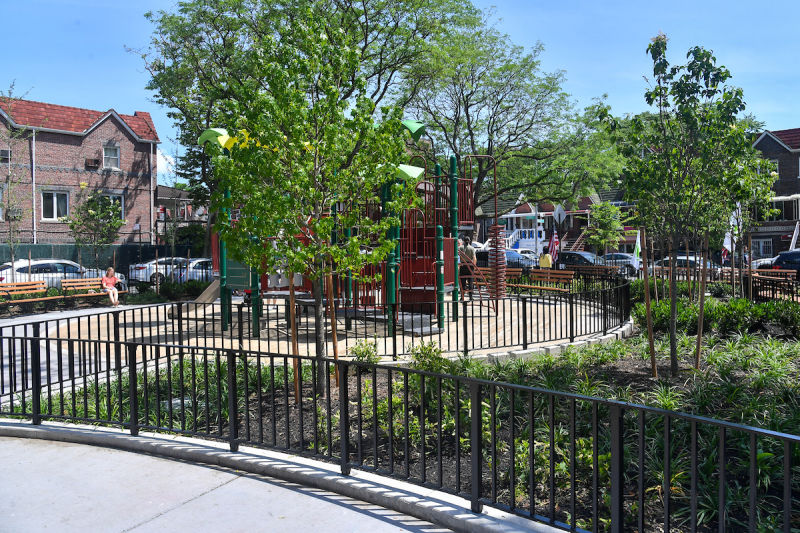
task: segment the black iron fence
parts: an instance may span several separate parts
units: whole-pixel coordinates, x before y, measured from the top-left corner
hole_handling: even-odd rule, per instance
[[[338,463],[345,474],[354,467],[464,496],[475,512],[486,504],[567,529],[593,531],[652,530],[789,531],[800,526],[799,436],[643,406],[542,389],[403,368],[253,351],[241,347],[215,348],[181,344],[181,339],[149,343],[46,337],[41,326],[34,324],[20,336],[4,336],[0,369],[0,415],[30,418],[35,425],[43,420],[78,421],[126,428],[134,435],[142,429],[223,440],[235,451],[240,444],[280,449]]]
[[[467,299],[460,301],[447,301],[441,309],[430,303],[402,304],[393,314],[380,307],[342,308],[337,311],[335,321],[338,352],[343,356],[359,343],[372,343],[379,354],[398,358],[407,355],[423,342],[436,342],[443,352],[470,354],[502,350],[523,349],[560,341],[570,341],[604,333],[623,324],[630,315],[630,288],[627,280],[616,284],[597,284],[586,291],[573,293],[518,294],[495,299]],[[24,325],[13,327],[0,327],[0,338],[30,336],[35,323],[43,337],[110,340],[118,342],[194,344],[207,347],[230,348],[244,342],[247,349],[271,353],[293,353],[288,298],[267,296],[258,307],[242,304],[234,305],[227,324],[223,322],[223,310],[219,303],[204,304],[192,302],[160,304],[117,310],[105,310],[67,318],[33,320]],[[295,318],[301,350],[298,355],[317,355],[315,342],[317,331],[313,298],[299,298]],[[325,341],[322,345],[325,356],[333,356],[333,330],[328,313],[318,328]]]

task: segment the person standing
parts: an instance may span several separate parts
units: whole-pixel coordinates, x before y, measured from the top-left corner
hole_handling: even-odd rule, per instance
[[[119,295],[116,286],[120,279],[116,276],[113,268],[109,267],[106,271],[105,276],[101,278],[101,287],[104,292],[108,293],[110,301],[113,307],[118,307],[119,303]]]
[[[469,263],[468,265],[462,266],[462,270],[461,274],[463,278],[466,270],[466,279],[465,286],[471,298],[474,284],[474,278],[472,270],[476,269],[475,258],[476,260],[475,250],[471,244],[471,237],[465,237],[464,242],[463,253]]]
[[[539,261],[539,267],[543,269],[548,269],[552,268],[552,257],[548,251],[544,251],[546,252],[540,256]]]

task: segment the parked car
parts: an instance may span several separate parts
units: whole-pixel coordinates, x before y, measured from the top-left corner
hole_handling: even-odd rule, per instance
[[[682,268],[698,269],[702,268],[702,262],[699,257],[679,255],[675,259],[677,268],[681,269]],[[721,275],[721,266],[710,260],[707,263],[707,267],[710,279],[715,280],[719,279]],[[654,262],[656,267],[670,267],[670,257],[668,256]],[[653,268],[651,265],[647,271],[652,275],[653,273]]]
[[[199,258],[190,260],[186,272],[185,280],[213,281],[212,258]]]
[[[790,251],[780,252],[770,267],[771,269],[780,270],[796,270],[799,277],[800,275],[800,250],[792,250]]]
[[[534,250],[523,248],[515,249],[518,253],[534,262],[535,265],[538,266],[539,257]]]
[[[752,269],[756,270],[759,269],[771,269],[775,261],[777,260],[778,256],[772,256],[774,257],[762,258],[753,260],[752,265]]]
[[[13,263],[7,262],[0,266],[0,283],[12,283],[12,269],[14,273],[14,282],[35,281],[46,281],[48,288],[60,288],[62,279],[80,279],[86,277],[86,270],[77,263],[68,260],[49,258],[28,261],[27,259],[18,260]]]
[[[614,253],[608,253],[601,257],[606,261],[606,264],[614,266],[618,266],[624,269],[624,274],[628,276],[635,276],[637,273],[637,269],[635,265],[635,258],[632,254],[618,252]],[[640,264],[639,268],[641,268]]]
[[[165,257],[160,259],[130,265],[128,278],[131,283],[137,283],[141,282],[150,283],[162,282],[168,279],[172,279],[179,281],[185,274],[187,263],[187,259],[182,257]]]
[[[506,250],[506,263],[507,267],[516,268],[522,268],[523,275],[527,275],[531,269],[536,267],[537,263],[514,250]],[[488,267],[490,250],[486,249],[476,250],[476,263],[478,267]]]
[[[554,264],[554,268],[568,270],[570,266],[588,266],[592,265],[605,266],[606,262],[604,259],[591,252],[585,251],[562,251],[558,256]]]

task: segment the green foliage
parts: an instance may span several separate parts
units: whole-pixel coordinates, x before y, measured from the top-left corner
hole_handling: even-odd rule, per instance
[[[131,305],[135,305],[159,303],[163,303],[168,301],[167,298],[156,293],[152,290],[143,290],[140,284],[140,292],[134,294],[130,294],[127,296],[126,303]]]
[[[610,148],[608,135],[600,126],[598,116],[606,105],[600,101],[582,111],[575,110],[563,87],[565,76],[562,71],[546,72],[541,68],[542,44],[529,49],[516,45],[505,35],[498,31],[489,17],[468,16],[460,19],[434,42],[430,53],[420,67],[409,72],[405,80],[409,92],[416,91],[407,109],[427,124],[430,143],[422,147],[428,160],[441,160],[446,154],[455,154],[461,159],[470,154],[489,155],[497,162],[497,184],[489,160],[476,160],[473,170],[475,204],[486,213],[492,212],[495,185],[501,200],[567,202],[601,187],[612,179],[617,179],[622,169],[621,157]]]
[[[95,259],[94,263],[95,268],[102,268],[99,264],[99,254],[101,249],[111,244],[118,238],[120,229],[126,222],[122,217],[122,208],[120,204],[114,201],[110,197],[98,192],[91,192],[83,201],[78,203],[71,211],[70,216],[66,219],[75,242],[79,246],[87,246],[91,248]]]
[[[653,78],[645,94],[645,100],[655,111],[623,121],[610,120],[612,132],[619,148],[629,158],[623,181],[627,196],[634,201],[643,224],[650,228],[651,235],[664,237],[672,250],[677,250],[682,240],[692,235],[720,234],[727,230],[731,214],[740,205],[745,209],[767,209],[774,177],[768,172],[760,172],[764,162],[753,147],[748,122],[739,119],[745,107],[742,90],[727,84],[732,74],[724,67],[718,66],[712,52],[697,46],[690,48],[685,65],[670,65],[667,56],[667,36],[660,34],[646,47],[653,64]],[[676,332],[670,331],[671,372],[678,373]]]
[[[729,297],[733,296],[733,287],[730,283],[722,282],[713,282],[709,283],[707,288],[711,296],[715,298],[722,298]]]
[[[168,301],[177,301],[197,298],[208,286],[211,283],[197,280],[190,280],[184,283],[181,283],[168,280],[165,280],[159,284],[159,294]]]
[[[411,368],[436,373],[448,373],[453,368],[453,364],[448,358],[443,355],[441,350],[435,341],[432,341],[427,343],[423,342],[413,346],[410,351],[409,356],[411,360]]]
[[[618,207],[606,201],[592,205],[589,225],[586,230],[586,242],[595,248],[600,256],[606,248],[615,248],[618,244],[624,240],[624,224],[622,212]]]
[[[704,307],[704,330],[715,331],[721,336],[727,336],[746,333],[762,333],[800,339],[800,303],[785,301],[774,301],[763,303],[753,303],[744,299],[731,299],[725,302],[707,298]],[[680,333],[696,336],[699,304],[680,298],[677,308],[676,330]],[[651,306],[654,332],[665,333],[669,331],[669,301],[663,300],[656,304],[652,302]],[[632,312],[635,322],[643,328],[646,320],[644,305],[640,303],[634,306]]]
[[[380,357],[377,352],[376,342],[363,339],[359,341],[352,347],[348,350],[348,354],[352,357],[354,361],[359,363],[376,364],[380,362]]]

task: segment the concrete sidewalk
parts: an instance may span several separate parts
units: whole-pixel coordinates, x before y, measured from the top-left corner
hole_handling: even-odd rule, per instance
[[[271,478],[228,469],[164,459],[148,455],[66,442],[0,437],[0,511],[0,531],[113,531],[158,532],[162,531],[213,532],[303,531],[368,533],[387,532],[433,532],[448,531],[407,515],[329,492]]]

